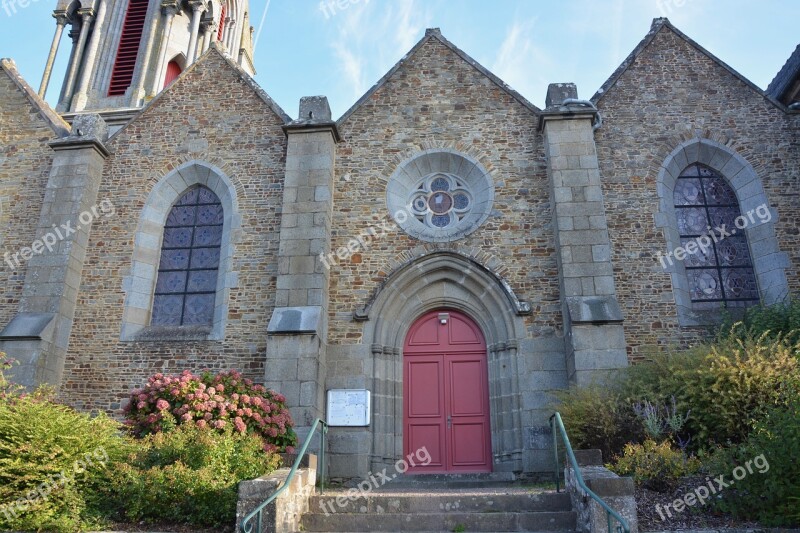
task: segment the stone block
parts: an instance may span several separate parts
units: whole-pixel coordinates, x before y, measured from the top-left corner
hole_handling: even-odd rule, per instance
[[[275,308],[267,329],[268,333],[275,334],[310,333],[318,333],[320,329],[320,316],[321,308],[318,306],[305,306],[301,307],[297,307]]]
[[[570,297],[566,298],[566,302],[569,313],[570,319],[573,324],[588,323],[598,323],[621,322],[623,318],[622,312],[618,302],[615,298],[607,296],[592,296],[590,297]]]
[[[548,85],[545,105],[548,108],[560,106],[566,99],[575,99],[578,97],[577,86],[573,83],[553,83]]]

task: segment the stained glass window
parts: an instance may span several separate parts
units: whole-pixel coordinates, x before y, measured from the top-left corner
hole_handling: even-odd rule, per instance
[[[219,198],[209,188],[198,186],[188,191],[173,205],[165,224],[158,275],[155,292],[151,324],[163,326],[200,325],[211,325],[213,320],[223,224],[223,209]]]
[[[757,285],[744,229],[748,220],[742,218],[736,195],[724,178],[711,169],[699,164],[688,166],[677,180],[674,192],[674,200],[681,246],[688,252],[694,248],[695,253],[687,253],[684,261],[693,305],[700,309],[715,309],[721,307],[745,307],[759,302]]]
[[[454,175],[437,172],[424,178],[410,195],[409,202],[412,214],[421,222],[430,227],[441,229],[453,226],[462,220],[470,211],[472,202],[471,195],[466,186]]]

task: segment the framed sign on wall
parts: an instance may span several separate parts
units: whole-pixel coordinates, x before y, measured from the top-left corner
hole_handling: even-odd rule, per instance
[[[364,427],[370,425],[371,402],[371,395],[369,390],[359,389],[332,389],[327,391],[327,422],[329,426],[338,427]]]

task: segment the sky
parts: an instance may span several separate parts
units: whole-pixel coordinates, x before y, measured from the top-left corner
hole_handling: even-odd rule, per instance
[[[297,117],[299,98],[311,95],[327,95],[335,117],[339,117],[423,37],[426,28],[439,27],[444,36],[539,107],[543,107],[548,83],[576,82],[580,97],[589,99],[648,32],[653,18],[666,16],[679,29],[763,89],[767,86],[800,42],[796,18],[798,0],[426,0],[251,0],[251,20],[256,36],[255,64],[257,71],[256,80],[290,116]],[[37,90],[56,26],[51,14],[56,0],[0,0],[0,57],[11,57],[29,84]],[[53,105],[59,91],[69,53],[66,34],[59,53],[47,99]]]

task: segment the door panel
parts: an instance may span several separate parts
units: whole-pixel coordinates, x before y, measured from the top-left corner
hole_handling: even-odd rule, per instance
[[[467,316],[451,311],[433,311],[418,319],[409,331],[404,347],[404,451],[407,456],[425,446],[433,459],[430,465],[409,468],[411,473],[455,472],[487,472],[492,471],[488,392],[488,378],[486,346],[479,328]]]
[[[418,357],[408,363],[408,375],[410,383],[414,383],[409,403],[409,416],[414,418],[423,417],[431,417],[444,418],[444,413],[439,392],[439,385],[443,377],[441,357]]]

